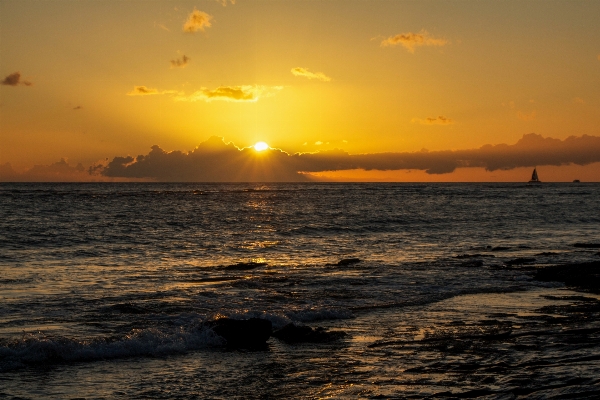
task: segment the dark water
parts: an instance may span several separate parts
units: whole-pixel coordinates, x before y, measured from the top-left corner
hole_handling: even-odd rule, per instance
[[[505,398],[595,398],[600,391],[600,297],[566,290],[559,284],[533,281],[531,270],[545,265],[599,260],[598,249],[573,247],[574,243],[600,243],[600,184],[1,184],[0,189],[0,398],[339,398],[474,397]],[[290,322],[346,332],[345,338],[327,343],[287,344],[271,337],[266,350],[231,350],[202,322],[224,316],[236,318],[262,317],[271,320],[276,329]],[[267,264],[245,269],[227,266],[254,261]],[[361,263],[334,265],[344,258],[360,258]],[[525,265],[509,265],[517,258],[528,259]]]

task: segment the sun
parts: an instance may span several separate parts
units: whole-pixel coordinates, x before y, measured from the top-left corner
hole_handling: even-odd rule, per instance
[[[269,148],[268,144],[262,141],[258,141],[254,146],[254,149],[259,152],[265,150]]]

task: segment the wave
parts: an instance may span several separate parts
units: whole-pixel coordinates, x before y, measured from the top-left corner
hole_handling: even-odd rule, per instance
[[[60,363],[90,361],[134,357],[151,357],[175,354],[183,354],[198,349],[222,345],[224,340],[218,336],[210,329],[200,325],[186,329],[181,327],[172,332],[167,332],[156,328],[142,329],[135,329],[121,337],[107,337],[84,340],[60,336],[47,336],[41,333],[26,334],[21,338],[8,343],[0,343],[0,372],[5,372],[29,366],[36,366]]]

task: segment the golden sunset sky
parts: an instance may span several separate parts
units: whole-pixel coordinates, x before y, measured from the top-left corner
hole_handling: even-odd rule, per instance
[[[11,181],[38,174],[39,180],[64,180],[119,179],[177,180],[179,168],[212,168],[189,161],[192,151],[220,145],[214,135],[242,150],[264,140],[272,149],[263,156],[236,149],[241,157],[260,157],[261,168],[273,168],[272,158],[307,177],[340,180],[458,181],[527,180],[536,164],[542,180],[556,181],[576,179],[600,181],[600,1],[371,1],[221,0],[172,1],[0,0],[0,178]],[[168,174],[149,174],[150,168],[124,171],[141,156],[160,152],[165,156],[182,153],[181,164],[165,163],[156,168],[172,168]],[[354,157],[383,153],[415,161],[382,165]],[[353,162],[329,159],[318,166],[295,153],[338,154]],[[214,180],[263,179],[269,175],[223,172]],[[494,147],[494,157],[513,161],[493,164],[483,153],[482,146]],[[183,174],[181,180],[213,180],[207,171],[204,175]],[[454,167],[440,168],[438,163],[452,153]],[[216,161],[227,163],[225,155]]]

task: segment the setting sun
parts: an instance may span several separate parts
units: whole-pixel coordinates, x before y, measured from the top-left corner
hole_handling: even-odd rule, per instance
[[[261,142],[257,142],[254,146],[254,149],[257,151],[262,151],[268,149],[269,147],[267,143],[260,141]]]

